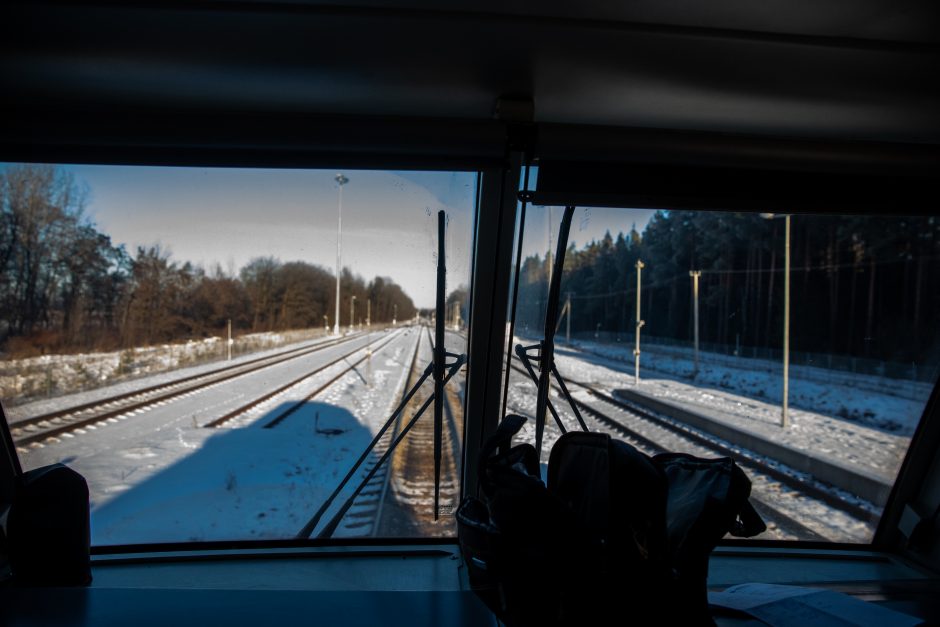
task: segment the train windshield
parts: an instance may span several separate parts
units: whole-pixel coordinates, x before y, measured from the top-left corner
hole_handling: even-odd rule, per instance
[[[84,475],[90,487],[92,545],[299,538],[452,536],[459,493],[465,368],[456,363],[445,391],[439,486],[436,493],[432,410],[421,415],[396,449],[390,450],[433,391],[432,381],[420,379],[430,361],[437,286],[439,213],[443,211],[446,271],[446,351],[466,353],[467,290],[478,180],[475,172],[288,170],[72,165],[0,164],[0,342],[0,396],[22,466],[27,469],[64,462]]]
[[[639,209],[577,208],[573,215],[560,283],[557,324],[553,330],[557,368],[571,394],[571,403],[555,388],[549,399],[566,429],[580,429],[572,403],[592,430],[604,430],[651,455],[672,450],[704,457],[733,456],[753,481],[752,501],[769,526],[760,539],[869,543],[940,369],[940,220],[935,216],[796,215]],[[521,243],[517,295],[511,320],[515,345],[533,345],[543,338],[547,298],[563,207],[528,206],[517,236]],[[515,355],[509,365],[505,412],[534,416],[535,385]],[[549,413],[542,453],[544,463],[561,429]]]

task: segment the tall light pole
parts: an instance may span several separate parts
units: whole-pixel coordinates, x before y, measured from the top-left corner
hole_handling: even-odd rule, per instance
[[[337,173],[335,180],[339,186],[338,205],[337,255],[336,274],[336,304],[334,334],[338,336],[340,333],[340,301],[341,251],[342,208],[343,186],[350,180],[341,173]]]
[[[355,302],[357,297],[354,295],[352,295],[350,301],[350,321],[349,332],[353,333],[355,329],[355,314],[354,316],[355,308]]]
[[[785,260],[784,309],[783,350],[783,380],[781,426],[786,429],[790,424],[788,412],[788,395],[789,383],[788,379],[789,361],[789,339],[790,317],[790,268],[791,264],[790,257],[791,224],[790,214],[779,215],[771,213],[761,213],[761,217],[768,219],[773,219],[781,217],[785,218]]]
[[[782,427],[786,429],[789,425],[788,406],[788,385],[789,351],[790,309],[790,269],[791,265],[790,254],[791,228],[791,217],[788,213],[785,217],[785,270],[784,321],[783,360],[783,387],[782,410]]]
[[[571,306],[571,296],[572,292],[568,290],[565,309],[567,310],[566,331],[566,342],[570,347],[571,341],[571,319],[572,315]]]
[[[645,323],[641,318],[641,274],[642,270],[645,266],[641,260],[637,260],[635,267],[637,271],[636,318],[635,341],[634,357],[635,355],[635,385],[639,386],[640,352],[640,330]]]
[[[693,282],[694,318],[694,362],[693,379],[697,376],[699,369],[699,278],[702,271],[690,271],[689,273],[692,278]]]

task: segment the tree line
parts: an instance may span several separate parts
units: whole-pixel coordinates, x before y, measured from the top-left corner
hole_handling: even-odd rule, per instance
[[[84,214],[88,193],[68,172],[51,166],[11,165],[0,172],[0,341],[8,352],[19,354],[60,351],[108,350],[221,334],[230,319],[236,332],[274,331],[334,325],[335,273],[304,261],[283,262],[270,256],[253,259],[232,277],[217,267],[209,272],[188,262],[178,263],[161,246],[139,247],[133,255],[110,241]],[[349,325],[349,301],[356,295],[356,317],[364,321],[370,300],[372,322],[390,322],[396,313],[400,321],[414,316],[416,309],[411,299],[391,278],[377,277],[368,282],[346,268],[341,276],[342,326]]]
[[[701,271],[699,290],[699,325],[701,341],[729,345],[778,348],[782,345],[785,234],[783,219],[765,219],[755,214],[683,211],[657,211],[642,232],[610,234],[579,249],[568,247],[561,284],[562,302],[570,295],[573,313],[571,332],[604,331],[632,337],[635,323],[637,260],[643,261],[641,297],[644,333],[684,341],[693,338],[693,300],[691,271]],[[846,216],[794,215],[791,219],[791,350],[847,355],[908,363],[938,358],[940,345],[940,220],[935,216]],[[541,334],[552,254],[526,257],[520,269],[517,327]]]

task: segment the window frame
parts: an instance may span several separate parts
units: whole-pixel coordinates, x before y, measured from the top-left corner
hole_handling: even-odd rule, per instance
[[[868,150],[856,143],[808,143],[795,152],[793,140],[721,138],[731,149],[705,134],[645,131],[640,134],[655,147],[637,151],[636,131],[619,129],[611,135],[588,127],[549,125],[535,150],[531,125],[521,125],[527,140],[520,146],[509,140],[518,128],[499,121],[475,123],[405,119],[393,120],[346,118],[307,123],[303,141],[286,142],[283,127],[267,116],[225,116],[215,122],[178,112],[160,112],[137,119],[123,118],[108,124],[106,112],[87,113],[40,129],[39,118],[28,123],[15,135],[0,137],[0,158],[9,161],[45,163],[64,162],[127,165],[197,165],[207,167],[375,168],[478,171],[479,181],[473,246],[468,347],[469,361],[465,410],[465,433],[462,495],[475,494],[478,449],[497,424],[501,401],[504,358],[505,317],[508,307],[521,169],[525,165],[541,165],[561,155],[578,170],[590,166],[599,149],[607,157],[600,163],[605,173],[639,162],[651,163],[663,172],[681,172],[711,155],[719,162],[748,158],[753,143],[766,156],[748,165],[768,171],[781,186],[793,180],[793,169],[822,174],[838,171],[860,180],[881,163],[890,174],[911,166],[918,185],[934,185],[938,179],[938,150],[923,147],[871,145]],[[935,385],[871,544],[845,545],[804,541],[746,541],[747,546],[902,551],[905,537],[897,529],[907,504],[929,498],[928,491],[940,489],[940,477],[933,466],[940,441],[940,386]],[[323,541],[309,540],[214,542],[204,543],[214,548],[359,544],[346,538]],[[94,547],[95,554],[176,550],[180,544],[150,544]],[[7,425],[2,425],[7,462],[0,466],[0,487],[11,484],[18,471],[8,458],[16,455]],[[378,136],[370,145],[339,149],[338,136],[366,128]],[[746,188],[740,196],[739,210],[754,212],[765,210],[757,189]],[[164,125],[177,122],[177,131],[169,141],[154,136],[148,127],[156,118]],[[687,196],[696,209],[720,205],[708,192]],[[421,544],[421,538],[381,539],[383,545]],[[576,194],[554,195],[550,204],[566,201],[586,205]],[[225,135],[236,122],[250,120],[241,134]],[[890,175],[881,182],[891,187],[909,179]],[[777,150],[791,159],[782,168],[774,157]],[[861,165],[851,160],[860,150],[865,157]],[[568,144],[554,140],[561,128]],[[741,541],[725,540],[721,545],[736,546]],[[325,139],[315,142],[316,132],[323,132]],[[418,141],[408,136],[420,129]],[[548,202],[536,193],[534,202]],[[595,190],[604,185],[592,180]],[[818,213],[808,206],[805,213]]]

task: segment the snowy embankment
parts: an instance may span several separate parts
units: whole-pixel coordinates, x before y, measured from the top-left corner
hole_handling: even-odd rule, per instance
[[[275,416],[336,375],[347,363],[341,362],[259,406],[222,429],[196,428],[184,422],[150,432],[140,445],[84,461],[84,471],[100,469],[100,482],[109,485],[109,493],[95,502],[92,514],[92,544],[293,538],[327,498],[380,427],[396,404],[414,346],[415,331],[403,331],[381,350],[273,428],[263,428]],[[354,507],[336,535],[357,535],[371,531],[371,526],[360,529],[349,524],[356,521]],[[321,527],[351,493],[358,480],[354,479],[321,520]],[[134,469],[149,462],[159,465],[144,477],[134,476]]]
[[[780,428],[781,410],[779,403],[768,399],[779,398],[781,383],[776,372],[757,369],[739,369],[701,362],[699,374],[694,381],[676,374],[691,371],[691,363],[643,351],[639,387],[634,384],[632,353],[630,349],[583,343],[577,350],[560,346],[557,353],[559,369],[564,376],[601,386],[611,392],[619,388],[626,388],[658,398],[711,419],[737,427],[820,458],[837,461],[873,474],[889,483],[893,482],[925,404],[929,391],[919,400],[895,396],[857,386],[826,384],[790,377],[790,428]]]
[[[793,365],[790,369],[790,389],[789,402],[791,407],[825,415],[904,436],[912,436],[931,391],[931,386],[922,382],[901,380]],[[720,405],[719,397],[711,398],[714,393],[728,392],[767,404],[779,406],[782,398],[782,366],[776,362],[700,352],[699,373],[692,379],[694,364],[692,350],[650,345],[642,348],[641,379],[644,372],[668,375],[677,382],[687,382],[697,389],[704,388],[695,396],[698,403],[713,400]],[[632,369],[634,359],[631,347],[583,341],[577,341],[572,344],[578,351],[625,363]]]
[[[215,362],[225,359],[227,355],[226,342],[217,336],[198,340],[191,340],[183,343],[135,348],[112,352],[59,355],[45,355],[29,358],[0,361],[0,396],[6,408],[32,401],[85,391],[199,364]],[[233,355],[244,355],[324,336],[324,329],[314,329],[248,334],[237,338],[233,344]]]

